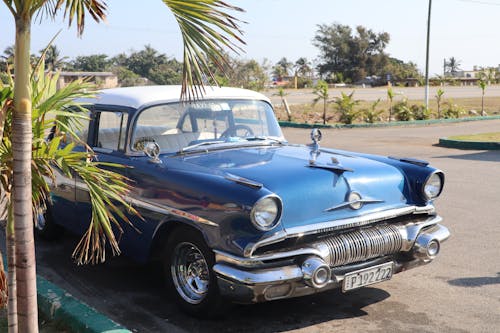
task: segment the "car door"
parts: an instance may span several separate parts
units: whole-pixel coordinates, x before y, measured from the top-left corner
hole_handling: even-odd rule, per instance
[[[125,154],[125,146],[128,121],[128,111],[111,108],[94,108],[92,114],[92,119],[89,131],[88,143],[95,152],[97,161],[102,162],[113,163],[121,165],[128,165],[129,158]],[[78,223],[77,232],[82,233],[87,229],[91,220],[91,208],[90,196],[86,187],[81,179],[77,179],[76,191],[75,195],[76,201],[76,210],[78,217]],[[106,168],[126,176],[126,169],[119,167],[110,167],[106,166]]]

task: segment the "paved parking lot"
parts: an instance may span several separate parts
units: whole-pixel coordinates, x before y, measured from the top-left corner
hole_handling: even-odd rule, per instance
[[[229,311],[227,317],[216,321],[196,320],[183,315],[162,292],[162,282],[155,267],[137,265],[122,257],[109,260],[105,265],[78,267],[71,263],[70,255],[78,239],[69,237],[58,243],[37,242],[38,273],[55,283],[131,330],[141,332],[334,332],[500,332],[500,151],[467,151],[437,147],[438,137],[457,134],[500,131],[500,120],[427,126],[365,129],[335,129],[323,130],[323,146],[396,156],[412,156],[428,160],[435,166],[445,171],[447,179],[444,193],[437,203],[438,211],[453,234],[443,246],[441,254],[432,264],[396,275],[390,281],[346,294],[335,291],[307,297],[250,306],[236,306]],[[293,143],[309,143],[309,129],[284,129],[285,135]]]

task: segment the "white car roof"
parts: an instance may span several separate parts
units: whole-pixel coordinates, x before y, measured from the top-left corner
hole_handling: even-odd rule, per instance
[[[181,85],[174,85],[170,86],[144,86],[104,89],[99,91],[95,98],[90,98],[78,99],[77,102],[82,103],[110,105],[115,105],[136,108],[146,105],[169,102],[176,102],[180,101],[181,89]],[[202,99],[222,99],[226,98],[237,99],[255,99],[270,102],[268,98],[264,95],[250,90],[238,88],[220,87],[206,86]]]

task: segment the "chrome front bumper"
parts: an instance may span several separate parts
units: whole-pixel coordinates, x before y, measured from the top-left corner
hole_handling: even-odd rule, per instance
[[[252,303],[306,295],[341,287],[345,275],[354,271],[390,261],[394,262],[393,273],[398,273],[405,270],[425,264],[433,260],[439,252],[441,243],[450,236],[449,230],[439,223],[442,219],[438,216],[431,216],[416,221],[377,227],[330,237],[296,249],[246,258],[236,257],[216,250],[216,263],[213,268],[218,278],[219,289],[223,295],[233,301],[243,303]],[[316,279],[315,272],[321,275],[321,279]],[[318,284],[316,280],[323,282]]]

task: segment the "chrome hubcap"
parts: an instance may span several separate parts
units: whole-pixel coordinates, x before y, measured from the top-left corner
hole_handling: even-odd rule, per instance
[[[35,228],[41,231],[45,228],[46,224],[46,222],[45,209],[39,209],[37,216],[37,218]]]
[[[175,287],[182,298],[189,303],[194,304],[199,304],[207,295],[209,287],[209,271],[207,262],[201,251],[192,243],[182,242],[175,247],[170,268],[172,277]]]

